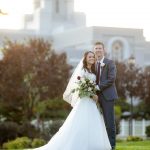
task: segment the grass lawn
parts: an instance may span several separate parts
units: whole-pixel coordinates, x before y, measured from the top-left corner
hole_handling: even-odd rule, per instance
[[[132,142],[125,142],[127,141],[117,143],[117,145],[116,150],[150,150],[150,140],[148,141],[147,139],[146,141],[142,141]]]

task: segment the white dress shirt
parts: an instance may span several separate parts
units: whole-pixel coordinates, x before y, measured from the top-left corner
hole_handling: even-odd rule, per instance
[[[100,60],[97,60],[97,64],[100,62],[102,64],[104,60],[105,57],[103,56],[104,57]],[[100,68],[100,77],[101,75],[101,66]],[[98,65],[96,66],[98,67]],[[96,69],[98,70],[98,68]]]

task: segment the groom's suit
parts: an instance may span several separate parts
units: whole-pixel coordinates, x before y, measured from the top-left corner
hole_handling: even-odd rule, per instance
[[[108,135],[110,142],[111,146],[114,147],[115,147],[116,139],[115,140],[116,134],[115,122],[114,107],[114,100],[118,99],[118,97],[115,85],[116,73],[116,67],[113,61],[106,58],[104,58],[103,61],[104,65],[101,69],[100,77],[98,85],[99,85],[100,91],[98,95],[99,97],[99,101],[102,108],[103,113],[106,126]],[[97,68],[96,71],[98,71]]]

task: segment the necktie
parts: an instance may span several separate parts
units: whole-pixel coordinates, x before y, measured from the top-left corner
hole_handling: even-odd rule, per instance
[[[98,62],[97,65],[97,73],[96,80],[96,84],[99,84],[100,78],[100,62]]]

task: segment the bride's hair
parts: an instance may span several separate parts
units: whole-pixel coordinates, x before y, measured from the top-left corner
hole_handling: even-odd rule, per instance
[[[87,61],[86,58],[87,60],[87,55],[90,53],[94,54],[95,57],[95,55],[92,51],[88,51],[84,53],[83,64],[83,69],[87,70],[89,73],[90,71],[87,66]],[[96,74],[94,73],[96,73],[95,68],[95,64],[96,63],[92,64],[91,69],[92,73]]]

